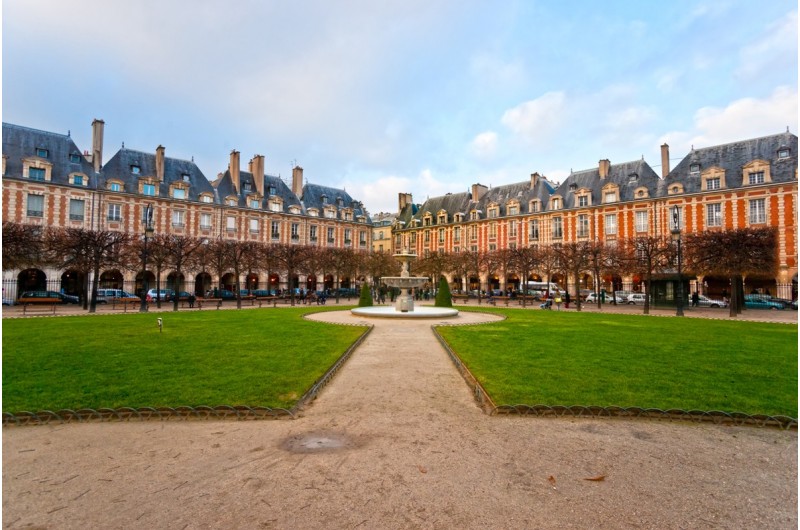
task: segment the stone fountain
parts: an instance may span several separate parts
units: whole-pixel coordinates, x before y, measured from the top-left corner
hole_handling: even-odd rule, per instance
[[[424,306],[415,309],[414,298],[410,290],[422,287],[429,279],[425,277],[411,277],[409,271],[409,263],[417,257],[406,249],[402,253],[393,255],[401,264],[401,275],[397,277],[382,277],[381,280],[389,287],[401,289],[401,293],[396,299],[394,308],[378,306],[353,308],[350,312],[354,315],[391,318],[435,318],[457,316],[459,311],[451,308]]]

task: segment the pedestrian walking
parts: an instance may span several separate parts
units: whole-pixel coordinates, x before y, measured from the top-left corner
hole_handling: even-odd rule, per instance
[[[699,307],[699,294],[696,290],[692,295],[691,299],[691,303],[692,307]]]

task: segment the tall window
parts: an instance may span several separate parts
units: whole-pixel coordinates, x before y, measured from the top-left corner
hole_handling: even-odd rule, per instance
[[[27,217],[43,217],[44,201],[44,195],[27,195]]]
[[[455,243],[460,241],[461,233],[461,228],[457,226],[458,227],[454,227],[453,234],[454,239]]]
[[[178,227],[183,227],[185,223],[185,211],[181,210],[174,210],[172,216],[172,222],[173,226]]]
[[[317,226],[312,224],[309,228],[309,237],[311,241],[316,241],[318,236],[317,235]]]
[[[516,222],[512,220],[509,224],[509,237],[516,237],[517,235],[517,224]]]
[[[235,217],[231,216],[227,216],[226,221],[226,230],[230,232],[234,232],[236,227],[235,222]]]
[[[108,221],[114,221],[116,222],[121,221],[121,204],[108,203],[108,213],[107,217]]]
[[[344,230],[344,236],[345,244],[347,245],[351,244],[352,240],[352,230],[348,228]]]
[[[43,181],[45,180],[45,169],[41,168],[30,167],[28,171],[28,176],[30,180]]]
[[[540,211],[540,202],[537,200],[530,202],[530,212],[535,213]]]
[[[212,225],[211,224],[211,214],[209,213],[201,213],[200,216],[200,228],[203,229],[210,229]]]
[[[250,233],[255,234],[259,233],[259,220],[257,219],[249,219],[249,229]]]
[[[762,199],[754,199],[749,201],[749,220],[750,224],[762,224],[766,222],[765,199],[761,198]]]
[[[291,232],[290,232],[292,241],[293,240],[299,240],[299,223],[292,223],[291,226]]]
[[[360,231],[359,232],[359,245],[363,247],[364,246],[366,246],[367,240],[366,233],[367,235],[366,231],[362,230]]]
[[[155,185],[153,184],[143,184],[143,194],[147,196],[155,196]]]
[[[327,230],[327,239],[328,243],[334,243],[335,239],[334,234],[335,234],[334,229],[333,227],[328,227]]]
[[[471,227],[470,225],[470,239],[475,240],[477,239],[477,227],[476,225],[472,225]]]
[[[721,205],[722,204],[718,203],[706,205],[706,226],[713,227],[722,226],[722,218]]]
[[[616,214],[605,214],[605,235],[617,235],[617,218]]]
[[[489,224],[489,237],[492,238],[496,238],[497,236],[497,223],[493,222]]]
[[[748,178],[748,183],[752,185],[753,184],[760,184],[764,183],[764,171],[756,172],[749,173]]]
[[[635,232],[648,232],[648,211],[635,211]]]
[[[529,239],[535,241],[539,240],[539,219],[530,220],[529,227]]]
[[[552,220],[552,237],[555,239],[563,239],[563,226],[561,217],[554,217]]]
[[[69,216],[70,220],[83,221],[84,217],[85,201],[78,199],[70,199],[69,210]]]
[[[279,231],[279,225],[280,227],[279,221],[272,221],[271,224],[271,238],[274,239],[279,239],[280,232]]]
[[[577,233],[578,237],[589,237],[590,233],[589,226],[589,216],[585,214],[578,215],[578,222]]]
[[[438,231],[438,242],[440,243],[444,243],[445,239],[445,232],[444,228],[439,228]]]

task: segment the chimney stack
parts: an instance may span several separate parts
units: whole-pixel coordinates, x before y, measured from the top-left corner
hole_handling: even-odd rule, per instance
[[[401,213],[406,206],[412,204],[413,200],[412,198],[412,194],[408,193],[398,193],[398,214]]]
[[[294,166],[292,173],[292,191],[298,198],[302,200],[303,180],[303,168],[299,166]]]
[[[165,148],[160,144],[156,149],[156,160],[155,164],[156,174],[156,178],[163,183],[165,174]]]
[[[600,179],[604,179],[609,176],[610,168],[610,160],[604,159],[599,161],[599,175]]]
[[[488,190],[488,187],[478,183],[472,185],[471,196],[473,201],[477,202],[483,197]]]
[[[92,160],[94,171],[99,172],[102,165],[103,142],[104,130],[104,120],[95,119],[92,123]]]
[[[661,156],[662,174],[662,178],[666,178],[670,171],[669,162],[669,145],[665,143],[661,145]]]
[[[250,162],[250,172],[252,173],[255,184],[256,192],[263,197],[264,189],[264,155],[254,155]]]
[[[532,173],[530,177],[530,189],[534,189],[538,183],[540,178],[540,176],[538,172],[534,173]]]
[[[231,179],[235,192],[238,196],[240,188],[240,162],[239,157],[240,153],[236,150],[232,150],[230,154],[230,164],[229,168],[231,176]]]

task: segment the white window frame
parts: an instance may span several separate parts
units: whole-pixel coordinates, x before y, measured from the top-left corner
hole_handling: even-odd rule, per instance
[[[605,235],[617,235],[617,214],[605,214]]]
[[[640,233],[644,233],[648,232],[649,226],[649,212],[646,210],[636,210],[635,215],[634,224],[635,232]]]
[[[118,203],[109,203],[107,210],[107,220],[114,222],[120,222],[122,219],[122,205]]]
[[[185,227],[185,215],[186,214],[185,210],[173,210],[172,215],[172,225],[175,227]]]
[[[711,227],[722,227],[722,203],[711,203],[705,205],[706,213],[706,226]]]
[[[208,229],[212,228],[212,214],[203,212],[200,215],[200,229]]]
[[[750,199],[748,206],[748,217],[750,225],[757,224],[766,224],[766,198],[758,198],[756,199]]]

